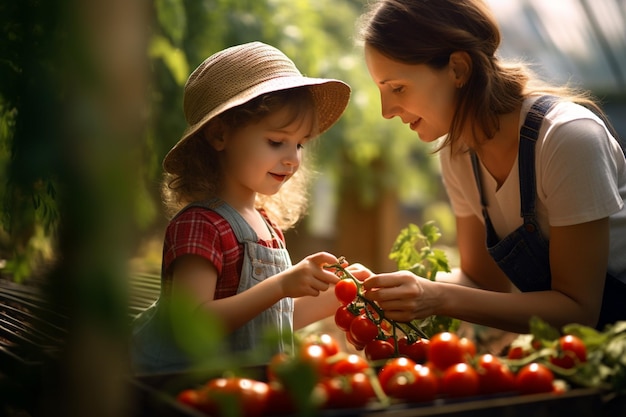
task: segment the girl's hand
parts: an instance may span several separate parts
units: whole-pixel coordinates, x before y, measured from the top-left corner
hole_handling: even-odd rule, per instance
[[[283,292],[285,297],[297,298],[304,296],[318,296],[320,292],[328,290],[330,286],[335,284],[339,279],[333,271],[325,269],[324,266],[337,263],[338,259],[333,255],[325,252],[320,252],[308,256],[292,267],[276,276],[280,281]]]
[[[438,302],[435,296],[436,284],[427,279],[419,277],[407,271],[398,271],[396,272],[373,275],[363,281],[364,296],[377,303],[384,312],[386,317],[399,322],[406,322],[427,317],[434,314]]]

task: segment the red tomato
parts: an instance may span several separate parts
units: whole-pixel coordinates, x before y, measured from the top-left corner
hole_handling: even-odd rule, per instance
[[[477,361],[476,369],[478,373],[480,382],[480,392],[487,395],[502,392],[515,391],[515,376],[506,364],[501,363],[497,357],[490,354],[482,354]]]
[[[466,361],[468,357],[470,359],[473,358],[476,354],[476,346],[474,342],[470,339],[466,337],[462,337],[459,341],[459,344],[463,349],[466,356]]]
[[[269,391],[267,405],[265,409],[265,414],[274,416],[281,415],[293,415],[297,410],[296,405],[290,393],[286,390],[282,384],[275,382],[269,383]]]
[[[268,365],[266,369],[266,374],[268,381],[280,381],[281,370],[285,368],[293,359],[291,356],[284,352],[279,352],[272,356]]]
[[[324,408],[330,409],[335,408],[357,408],[364,407],[369,401],[375,397],[375,393],[368,376],[364,373],[356,373],[354,374],[337,376],[326,379],[320,383],[323,387],[326,394],[326,401]]]
[[[220,410],[220,404],[225,404],[229,407],[236,403],[240,408],[241,415],[255,417],[264,415],[268,402],[270,389],[267,383],[247,378],[237,377],[229,377],[227,378],[218,378],[211,380],[200,390],[206,397],[206,402],[202,409],[212,415],[220,416],[225,414],[215,410]]]
[[[428,367],[417,364],[412,368],[392,374],[382,387],[384,391],[388,396],[405,401],[412,402],[421,402],[432,401],[436,398],[438,391],[438,378]]]
[[[340,301],[342,305],[348,305],[356,299],[358,290],[357,284],[350,278],[340,280],[336,285],[334,290],[336,298]]]
[[[307,336],[303,342],[303,345],[316,345],[321,346],[324,350],[327,357],[329,357],[339,353],[340,347],[337,341],[334,337],[326,333],[320,334],[311,334]]]
[[[430,343],[429,339],[421,338],[414,342],[409,345],[408,340],[405,336],[398,339],[398,349],[400,354],[405,356],[409,358],[418,363],[423,364],[428,360],[428,354]]]
[[[323,347],[319,345],[312,344],[310,345],[304,345],[300,350],[300,358],[306,363],[310,364],[314,369],[319,376],[327,375],[328,371],[329,365],[327,360],[328,358],[326,351]]]
[[[549,392],[553,390],[554,375],[551,370],[544,365],[537,363],[530,363],[519,370],[516,376],[515,383],[518,391],[522,394],[531,394]]]
[[[459,342],[459,338],[456,334],[449,332],[436,333],[430,340],[429,351],[429,361],[443,372],[449,367],[456,364],[465,362],[465,349]]]
[[[576,336],[572,335],[566,335],[558,338],[557,355],[550,356],[550,362],[559,367],[566,369],[570,369],[581,363],[586,362],[587,356],[586,346],[582,340]]]
[[[368,318],[366,314],[361,314],[352,321],[349,331],[355,341],[363,345],[374,339],[378,336],[379,330],[377,325]]]
[[[331,364],[330,371],[330,375],[347,375],[361,372],[369,368],[369,364],[366,359],[358,355],[354,354],[350,354],[343,358],[342,358]]]
[[[473,396],[479,394],[480,385],[479,376],[475,369],[466,363],[456,363],[445,370],[442,377],[440,390],[443,394],[453,398]]]
[[[350,326],[352,322],[357,316],[350,311],[346,306],[341,306],[336,310],[334,318],[336,326],[342,330],[346,332],[350,330]]]
[[[521,346],[513,346],[515,347],[510,347],[507,353],[507,358],[512,360],[516,360],[521,359],[526,356],[526,352],[524,350]]]
[[[201,395],[201,391],[194,389],[185,389],[178,394],[176,398],[178,402],[196,409],[203,410]]]
[[[367,359],[371,361],[386,359],[393,357],[395,353],[395,347],[389,342],[385,340],[375,339],[366,344],[364,348],[364,353]]]
[[[378,377],[380,385],[384,387],[387,381],[394,375],[398,373],[406,372],[410,372],[417,364],[412,360],[408,358],[404,357],[396,357],[388,360],[380,370],[378,373]]]
[[[351,333],[349,331],[345,333],[346,339],[356,350],[360,351],[364,349],[364,344],[359,342],[355,340]]]

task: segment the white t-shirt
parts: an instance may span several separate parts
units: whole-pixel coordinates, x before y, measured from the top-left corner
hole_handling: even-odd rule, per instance
[[[610,134],[603,122],[588,109],[570,102],[562,102],[554,105],[547,113],[541,126],[535,147],[536,199],[536,217],[543,235],[549,240],[549,226],[563,226],[587,222],[610,216],[610,248],[608,272],[626,282],[626,162],[620,145]],[[456,155],[451,158],[449,146],[440,151],[440,157],[443,179],[455,215],[459,217],[476,216],[483,222],[482,209],[469,154]],[[517,159],[508,177],[499,189],[494,179],[481,163],[481,182],[488,207],[488,211],[497,235],[501,238],[512,232],[523,223],[520,211],[520,189],[518,161]],[[522,106],[520,127],[535,99],[530,97]]]

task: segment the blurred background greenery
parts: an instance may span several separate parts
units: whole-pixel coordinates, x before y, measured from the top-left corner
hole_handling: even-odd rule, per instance
[[[407,224],[435,220],[443,235],[441,241],[454,261],[454,222],[439,179],[437,157],[400,120],[382,120],[377,89],[370,81],[359,48],[354,44],[355,25],[368,0],[165,0],[143,1],[111,0],[19,0],[0,3],[0,145],[0,277],[20,282],[43,281],[53,298],[70,311],[73,338],[68,342],[67,357],[75,373],[63,372],[70,393],[80,392],[96,415],[119,415],[123,401],[104,401],[111,396],[86,392],[80,381],[94,376],[101,393],[116,392],[114,369],[123,369],[125,333],[129,276],[138,271],[159,274],[162,234],[167,221],[161,211],[159,191],[162,158],[183,132],[182,93],[187,75],[210,54],[237,43],[260,40],[282,49],[307,76],[341,78],[353,87],[353,96],[344,117],[313,146],[318,177],[312,190],[309,215],[286,235],[294,262],[319,249],[331,252],[379,271],[394,268],[387,256],[396,235]],[[582,84],[602,98],[616,127],[624,135],[626,92],[626,5],[619,0],[587,1],[490,0],[505,32],[502,56],[515,56],[538,64],[538,72],[555,81]],[[76,409],[59,411],[58,415],[83,415],[79,405]],[[101,353],[112,360],[93,361]]]

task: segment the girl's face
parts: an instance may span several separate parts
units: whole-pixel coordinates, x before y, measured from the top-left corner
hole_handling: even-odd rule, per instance
[[[261,120],[247,125],[241,128],[235,128],[226,133],[223,139],[217,147],[222,153],[222,164],[224,183],[221,191],[245,200],[254,197],[255,193],[270,195],[277,193],[283,184],[291,178],[300,166],[303,146],[311,137],[311,132],[313,125],[313,115],[309,113],[305,116],[294,118],[291,110],[286,107],[272,113]]]
[[[365,45],[365,60],[371,77],[380,90],[382,113],[383,117],[390,119],[397,116],[414,131],[418,133],[421,140],[425,142],[431,142],[448,133],[450,128],[454,113],[456,91],[458,82],[453,71],[446,67],[441,70],[436,70],[424,64],[418,64],[414,65],[401,63],[388,58],[370,46]]]

